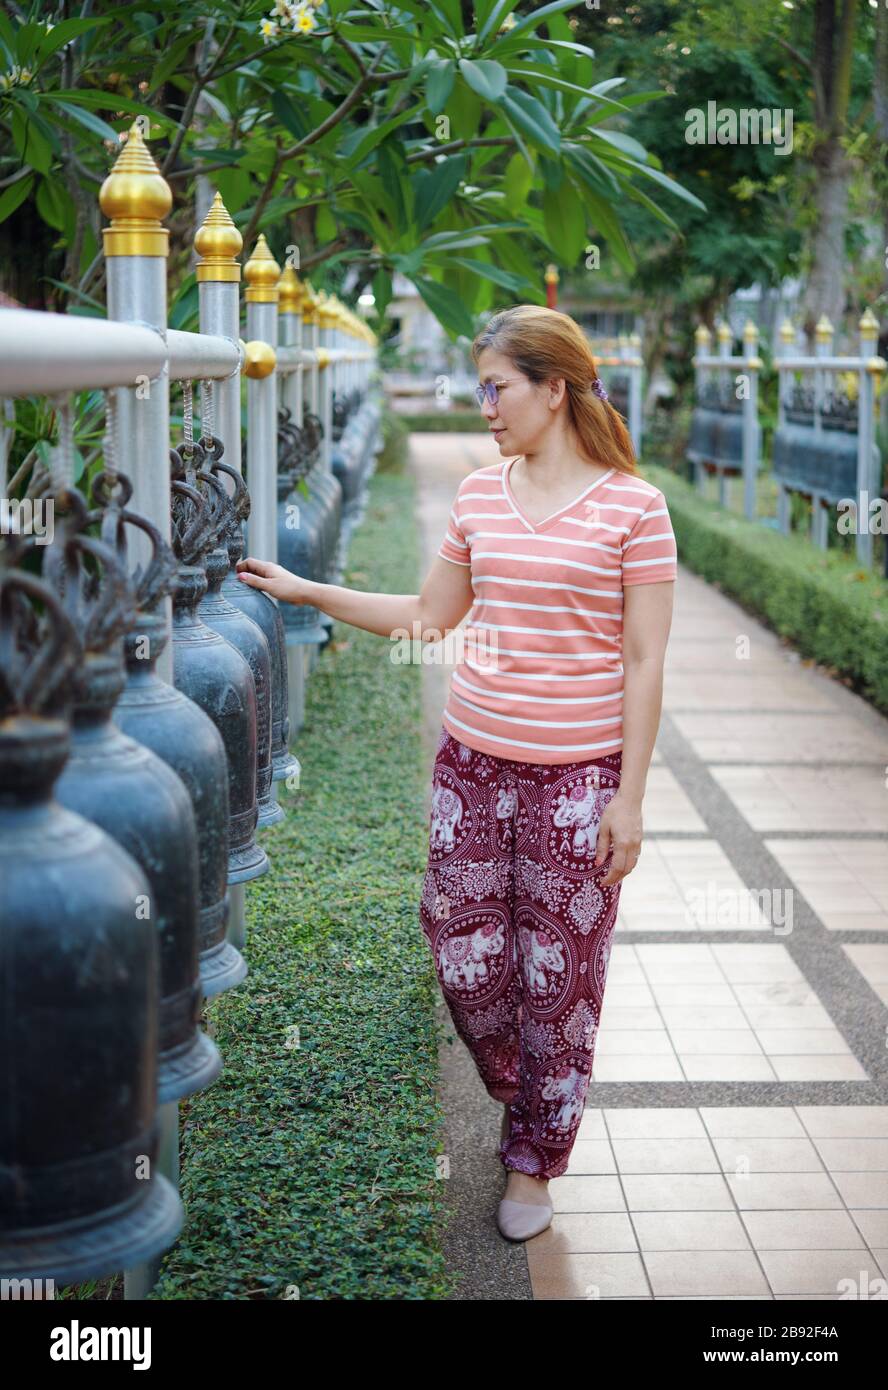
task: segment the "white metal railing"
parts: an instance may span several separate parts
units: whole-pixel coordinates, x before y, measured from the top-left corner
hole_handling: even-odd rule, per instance
[[[167,327],[167,234],[158,213],[173,201],[135,123],[98,197],[111,224],[102,231],[107,267],[107,318],[0,308],[0,462],[4,521],[7,516],[7,463],[15,429],[14,398],[48,395],[60,410],[60,443],[53,458],[52,481],[56,489],[73,480],[73,394],[87,389],[105,392],[106,461],[132,481],[129,509],[144,515],[170,543],[170,393],[172,383],[202,383],[203,427],[223,441],[225,462],[241,473],[241,381],[247,377],[246,457],[251,503],[247,532],[250,551],[273,562],[277,555],[277,423],[279,395],[301,425],[304,404],[318,414],[324,424],[323,466],[330,470],[333,392],[366,388],[376,357],[376,339],[364,322],[338,301],[316,293],[288,267],[282,275],[262,235],[244,269],[247,341],[241,337],[240,252],[243,240],[218,194],[195,238],[199,300],[199,332],[187,332]],[[304,645],[287,648],[293,733],[301,724],[302,689],[312,650]],[[161,1118],[161,1166],[173,1182],[177,1175],[176,1102]],[[230,940],[238,947],[245,943],[245,883],[230,884]],[[173,684],[171,601],[168,594],[157,607],[166,627],[166,643],[156,666],[159,678]],[[127,551],[133,568],[149,559],[149,541],[132,527]],[[150,1270],[127,1271],[127,1297],[142,1296],[152,1281]]]
[[[859,320],[859,353],[839,356],[833,353],[833,327],[824,316],[817,325],[814,355],[796,349],[796,331],[789,321],[784,322],[772,357],[779,376],[777,432],[774,437],[776,459],[797,372],[813,382],[809,441],[812,448],[827,453],[838,436],[823,427],[823,414],[833,396],[838,373],[851,373],[856,381],[856,481],[847,496],[812,469],[807,480],[801,467],[797,478],[774,468],[778,490],[777,525],[787,535],[790,530],[790,496],[793,490],[811,498],[811,540],[826,549],[831,509],[844,505],[855,526],[855,550],[861,564],[871,564],[873,550],[868,505],[880,496],[880,454],[875,442],[875,378],[886,370],[886,361],[876,354],[878,321],[868,308]],[[730,354],[731,331],[724,322],[718,326],[718,355],[710,354],[711,332],[702,324],[696,330],[695,372],[697,405],[694,423],[706,412],[705,389],[714,376],[727,390],[732,376],[739,372],[743,445],[739,459],[709,457],[714,451],[696,443],[694,424],[688,454],[695,466],[697,485],[704,487],[704,464],[711,463],[719,477],[719,501],[727,503],[727,476],[740,470],[744,480],[744,513],[750,519],[756,518],[756,479],[761,459],[758,376],[763,364],[758,352],[758,330],[750,320],[744,327],[745,354]]]

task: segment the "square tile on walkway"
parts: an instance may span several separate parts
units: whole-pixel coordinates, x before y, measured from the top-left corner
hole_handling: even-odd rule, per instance
[[[888,944],[874,943],[845,943],[843,949],[872,989],[884,1003],[888,1006]]]
[[[701,671],[676,671],[666,661],[664,679],[664,707],[671,712],[743,712],[750,709],[789,711],[819,711],[826,713],[833,711],[834,705],[825,689],[806,680],[802,674],[792,671],[782,673],[779,680],[766,670],[759,673],[734,670],[729,676]]]
[[[535,1299],[838,1298],[849,1288],[865,1291],[879,1289],[888,1252],[888,1106],[757,1106],[753,1107],[586,1108],[567,1174],[550,1182],[554,1211],[552,1226],[525,1245]],[[844,1181],[857,1170],[839,1166],[860,1161],[870,1182],[870,1201],[856,1206],[843,1198]]]
[[[853,840],[824,837],[800,840],[765,839],[765,845],[806,899],[825,927],[831,930],[888,931],[888,839],[862,836]]]
[[[675,713],[674,718],[679,731],[689,742],[697,755],[707,762],[730,761],[760,763],[771,762],[820,763],[827,759],[831,762],[875,762],[884,767],[888,762],[888,732],[880,736],[855,719],[837,713],[811,712],[701,712],[691,714]]]
[[[769,893],[762,897],[745,886],[718,840],[707,838],[673,840],[653,837],[644,839],[637,866],[623,879],[619,904],[616,936],[622,931],[662,932],[711,930],[716,931],[753,930],[770,931],[772,920],[779,923],[782,916],[782,902]],[[645,828],[647,824],[647,801],[645,807]]]
[[[655,765],[653,761],[647,777],[643,808],[644,834],[655,834],[664,830],[673,831],[706,832],[706,824],[672,771],[662,763]]]
[[[753,829],[762,832],[789,830],[820,832],[837,831],[857,831],[867,834],[888,832],[888,801],[886,797],[884,768],[875,764],[868,767],[845,767],[830,763],[816,767],[777,766],[773,767],[710,765],[710,772]]]
[[[868,1080],[867,1074],[785,947],[776,943],[660,943],[613,945],[591,1077],[596,1082]]]

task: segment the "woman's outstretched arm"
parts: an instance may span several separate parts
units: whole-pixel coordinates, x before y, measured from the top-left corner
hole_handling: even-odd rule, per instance
[[[438,641],[457,627],[475,600],[469,568],[436,555],[419,595],[405,595],[365,592],[341,586],[319,583],[294,574],[280,565],[250,557],[238,561],[237,572],[241,581],[266,592],[281,602],[313,606],[332,618],[381,636],[390,637],[400,629],[413,636],[415,622],[422,641]]]

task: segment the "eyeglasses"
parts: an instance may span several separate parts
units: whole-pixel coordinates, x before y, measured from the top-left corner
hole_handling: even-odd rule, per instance
[[[524,380],[524,377],[516,377],[503,379],[497,382],[489,381],[475,388],[475,395],[479,405],[483,407],[485,396],[490,405],[496,405],[498,401],[498,388],[512,382]]]

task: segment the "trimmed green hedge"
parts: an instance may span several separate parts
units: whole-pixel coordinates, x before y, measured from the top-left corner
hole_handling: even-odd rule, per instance
[[[784,536],[776,530],[728,513],[717,504],[703,499],[690,483],[663,466],[641,463],[642,474],[663,491],[668,504],[681,562],[766,621],[775,632],[791,640],[800,652],[828,668],[881,711],[888,712],[888,582],[879,574],[859,568],[851,558],[834,551],[822,551],[799,535]]]
[[[407,462],[409,431],[401,419],[388,408],[384,406],[381,421],[381,430],[383,441],[383,448],[377,459],[376,473],[403,474]]]
[[[225,1070],[215,1084],[182,1104],[181,1181],[187,1225],[164,1261],[153,1299],[444,1299],[453,1292],[442,1251],[446,1183],[436,1174],[442,1119],[437,1099],[438,1049],[442,1038],[432,957],[421,931],[418,909],[426,860],[425,771],[421,740],[421,666],[392,664],[386,639],[339,623],[307,683],[305,723],[292,744],[301,764],[300,788],[280,795],[292,808],[285,820],[260,833],[272,870],[247,886],[247,978],[239,987],[205,1003],[205,1017],[222,1055]],[[385,473],[372,476],[367,514],[353,536],[344,584],[373,591],[416,592],[419,561],[413,477]]]
[[[413,414],[397,413],[397,418],[403,421],[408,431],[437,433],[454,432],[472,432],[487,433],[488,425],[478,409],[469,411],[459,410],[421,412]]]

